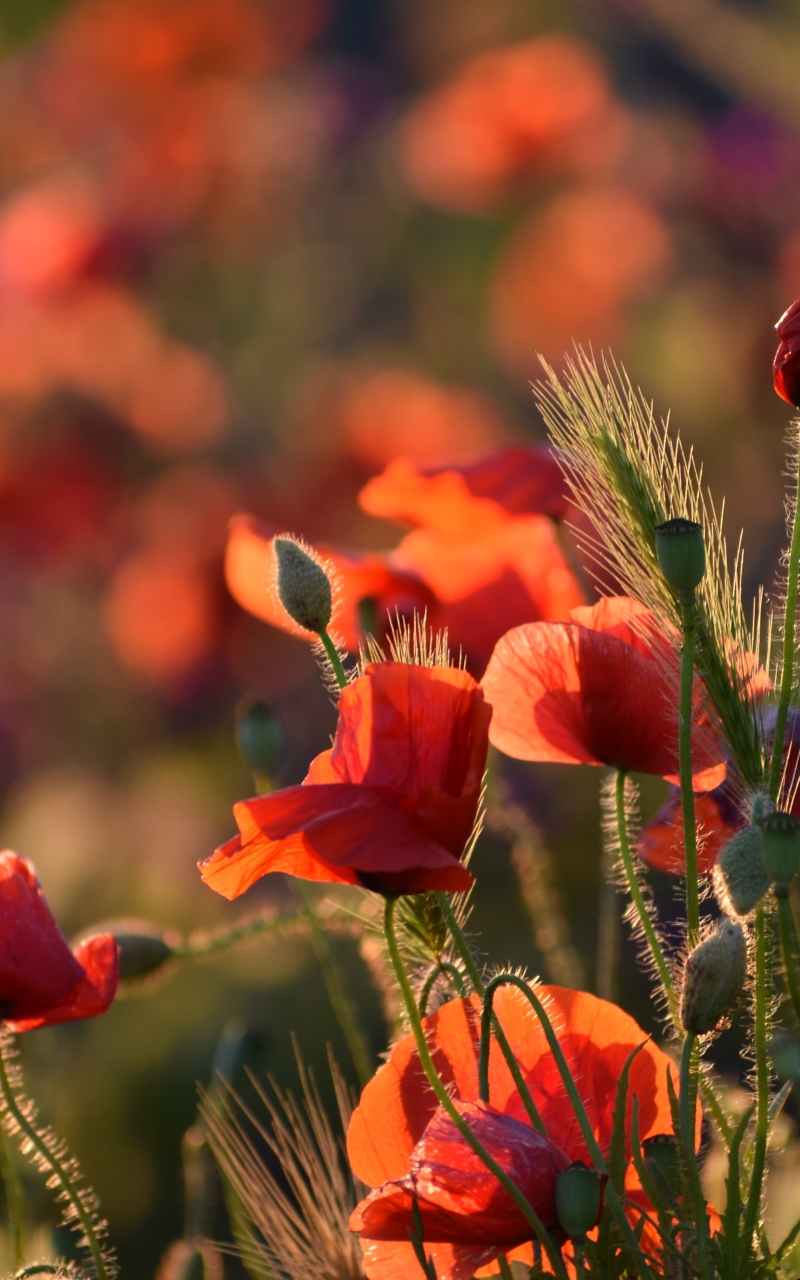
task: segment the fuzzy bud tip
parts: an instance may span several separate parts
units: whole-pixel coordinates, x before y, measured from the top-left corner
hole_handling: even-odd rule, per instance
[[[721,905],[726,912],[729,908],[738,916],[747,916],[769,890],[771,881],[764,864],[761,832],[757,826],[747,826],[735,834],[725,847],[715,870],[715,880]]]
[[[274,537],[273,543],[278,569],[277,589],[281,603],[291,618],[300,626],[309,631],[320,633],[326,630],[330,622],[332,611],[332,596],[330,580],[318,560],[296,540],[288,536]]]
[[[744,989],[747,967],[747,946],[743,927],[737,922],[727,919],[720,923],[715,931],[696,946],[687,958],[685,965],[680,1015],[682,1025],[687,1032],[701,1036],[721,1028]]]

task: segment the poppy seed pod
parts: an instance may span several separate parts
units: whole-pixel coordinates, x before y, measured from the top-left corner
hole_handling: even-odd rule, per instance
[[[744,930],[739,923],[726,919],[720,923],[715,931],[696,946],[687,958],[684,971],[680,1016],[683,1028],[691,1034],[702,1035],[715,1031],[719,1028],[733,1008],[744,987],[747,967],[747,948]]]
[[[280,721],[266,702],[262,700],[254,700],[237,716],[236,729],[236,740],[240,755],[251,771],[271,779],[279,765],[284,746],[284,732]]]
[[[681,1193],[682,1185],[682,1176],[679,1153],[674,1136],[670,1134],[659,1134],[646,1139],[642,1144],[645,1165],[653,1180],[666,1199],[672,1200]]]
[[[775,886],[775,891],[778,896],[784,896],[788,891],[789,885],[800,864],[800,822],[790,814],[779,812],[774,812],[762,818],[759,823],[761,835],[762,855],[766,870]]]
[[[559,1224],[570,1239],[582,1239],[598,1222],[602,1211],[603,1195],[603,1178],[598,1172],[577,1161],[557,1175],[555,1187],[556,1212]]]
[[[703,579],[706,569],[706,559],[702,525],[681,517],[676,517],[656,527],[655,532],[655,545],[659,566],[667,583],[679,593],[692,593]]]
[[[773,361],[773,379],[776,393],[789,404],[800,407],[800,300],[796,300],[787,310],[775,326],[781,341]]]
[[[332,611],[332,595],[330,581],[321,564],[292,537],[274,537],[273,545],[278,567],[277,588],[281,603],[288,614],[297,624],[307,630],[320,633],[326,630],[330,622]]]
[[[729,904],[737,916],[747,916],[770,889],[771,880],[763,863],[761,830],[756,826],[748,826],[735,834],[725,847],[715,870],[715,877],[720,905],[726,910]]]

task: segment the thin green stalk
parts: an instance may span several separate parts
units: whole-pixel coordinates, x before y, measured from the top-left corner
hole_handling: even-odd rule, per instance
[[[87,1247],[92,1256],[97,1280],[109,1280],[102,1248],[96,1232],[91,1213],[87,1210],[79,1190],[63,1161],[55,1151],[51,1150],[19,1105],[9,1079],[4,1055],[0,1051],[0,1089],[7,1113],[12,1117],[25,1139],[26,1146],[37,1153],[44,1166],[52,1170],[48,1178],[48,1184],[57,1186],[69,1202],[84,1233]]]
[[[683,639],[681,658],[679,719],[679,773],[684,835],[687,925],[689,946],[694,947],[699,940],[700,927],[698,862],[691,752],[692,729],[694,662],[696,638],[696,604],[693,592],[680,600]]]
[[[440,960],[432,966],[426,978],[419,997],[419,1010],[421,1018],[426,1016],[428,1002],[434,985],[438,978],[445,973],[449,975],[456,989],[458,996],[463,999],[466,995],[466,990],[462,974],[454,964],[445,960]]]
[[[778,895],[776,892],[782,960],[787,988],[790,996],[796,1020],[800,1023],[800,983],[797,970],[796,931],[793,912],[788,895]]]
[[[783,654],[781,682],[776,718],[768,787],[771,798],[777,799],[783,763],[784,738],[794,680],[795,636],[798,596],[798,580],[800,576],[800,522],[798,508],[800,501],[800,466],[798,466],[794,510],[792,514],[792,528],[787,575],[787,587],[784,617]]]
[[[340,690],[345,688],[348,683],[348,679],[343,667],[339,654],[326,629],[317,633],[332,667],[336,680]]]
[[[598,926],[596,977],[596,990],[598,997],[614,1003],[617,998],[617,991],[621,934],[621,921],[617,890],[612,880],[613,869],[607,851],[604,852],[601,862],[601,878]]]
[[[429,1049],[409,980],[404,967],[394,928],[394,914],[397,898],[387,897],[385,906],[384,926],[389,954],[395,973],[415,1040],[419,1058],[435,1096],[465,1140],[479,1158],[512,1197],[531,1226],[534,1236],[540,1240],[559,1280],[567,1280],[567,1272],[559,1250],[555,1247],[543,1224],[527,1199],[508,1175],[484,1147],[460,1114],[438,1074]]]
[[[14,1265],[17,1270],[24,1265],[25,1259],[24,1241],[25,1237],[25,1207],[21,1184],[14,1161],[9,1133],[0,1121],[0,1174],[5,1192],[10,1239],[13,1241]]]
[[[579,1240],[573,1240],[575,1270],[576,1280],[583,1280],[587,1273],[585,1267],[583,1242]]]
[[[707,1280],[711,1280],[711,1274],[708,1249],[708,1227],[705,1201],[700,1180],[695,1149],[696,1068],[693,1061],[697,1037],[690,1033],[684,1038],[680,1069],[680,1093],[679,1102],[683,1147],[695,1209],[700,1274]]]
[[[178,960],[200,958],[220,952],[260,936],[308,924],[303,913],[288,917],[276,916],[270,911],[240,921],[229,929],[195,935],[175,946],[172,953]]]
[[[543,1004],[529,984],[516,974],[502,973],[493,978],[486,986],[481,1027],[481,1044],[479,1062],[479,1087],[481,1099],[489,1101],[488,1074],[490,1031],[494,993],[502,985],[514,985],[521,991],[536,1012],[582,1133],[583,1138],[595,1167],[601,1173],[607,1173],[607,1166],[557,1036]],[[645,1259],[638,1241],[630,1225],[613,1184],[609,1181],[605,1188],[606,1199],[631,1252],[637,1269],[643,1280],[654,1280]]]
[[[528,1087],[522,1075],[519,1065],[498,1019],[494,1016],[492,1027],[497,1041],[532,1124],[535,1129],[546,1135],[546,1128]],[[485,986],[466,939],[459,925],[449,900],[444,893],[436,892],[434,896],[441,910],[457,948],[477,994],[482,998],[485,992]]]
[[[766,921],[764,906],[756,908],[753,927],[754,945],[754,1042],[756,1069],[756,1115],[751,1182],[745,1217],[744,1230],[745,1241],[751,1241],[758,1224],[761,1205],[769,1128],[768,991]]]
[[[365,1086],[373,1076],[375,1065],[368,1050],[351,1001],[345,989],[339,969],[334,959],[327,939],[317,917],[313,900],[303,880],[295,880],[294,888],[304,907],[304,916],[310,926],[310,939],[315,956],[319,964],[331,1006],[348,1048],[361,1086]]]
[[[668,963],[648,910],[636,871],[628,832],[625,805],[626,770],[618,770],[616,775],[615,796],[615,809],[617,836],[621,860],[628,888],[638,921],[657,971],[668,1005],[670,1016],[674,1024],[678,1025],[678,1002],[673,980]]]
[[[499,1273],[502,1279],[503,1280],[513,1280],[513,1274],[511,1268],[505,1255],[500,1255],[498,1259],[499,1267]]]

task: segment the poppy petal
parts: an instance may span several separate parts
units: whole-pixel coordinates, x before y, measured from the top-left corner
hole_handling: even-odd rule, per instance
[[[50,912],[31,864],[10,850],[0,853],[0,1009],[4,1009],[12,1016],[26,1017],[48,1008],[72,991],[84,973]]]
[[[9,1021],[8,1025],[13,1032],[23,1032],[44,1026],[96,1017],[107,1012],[114,998],[118,983],[118,948],[114,935],[96,935],[83,941],[76,946],[74,956],[82,975],[78,983],[68,994],[37,1016]]]
[[[405,893],[433,887],[455,892],[470,886],[473,880],[466,868],[396,807],[386,802],[374,788],[347,784],[293,787],[235,805],[234,812],[241,835],[220,848],[208,859],[199,864],[203,880],[226,898],[237,898],[264,875],[278,870],[309,880],[357,884],[385,885],[386,891],[394,891],[399,878],[415,886]]]

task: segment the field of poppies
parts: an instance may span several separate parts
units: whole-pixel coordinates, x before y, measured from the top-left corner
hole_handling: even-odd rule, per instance
[[[798,455],[800,388],[800,26],[792,5],[646,0],[183,0],[5,0],[0,9],[0,858],[0,1275],[107,1280],[470,1280],[473,1276],[789,1280],[800,1273],[800,733]]]

